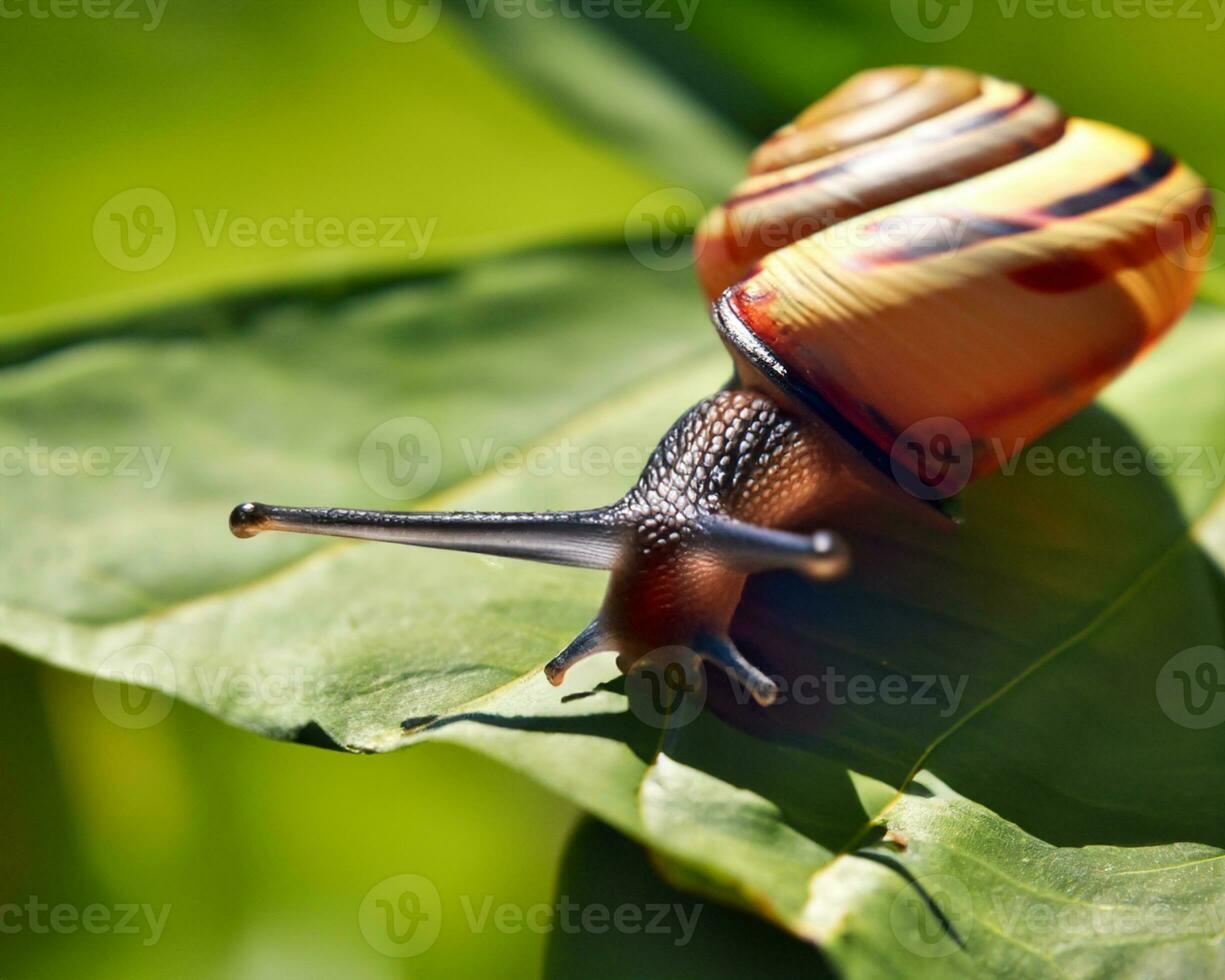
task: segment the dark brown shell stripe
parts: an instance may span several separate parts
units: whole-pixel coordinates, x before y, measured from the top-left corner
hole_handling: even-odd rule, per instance
[[[754,153],[749,166],[749,174],[773,172],[848,147],[883,137],[967,103],[981,93],[982,77],[963,69],[905,67],[860,73],[800,115],[793,123],[781,129]]]
[[[967,428],[976,476],[1000,462],[977,451],[997,438],[1011,445],[1035,438],[1079,409],[1181,316],[1194,294],[1211,234],[1201,213],[1212,201],[1198,176],[1166,152],[1120,129],[1064,115],[1046,100],[1010,83],[984,77],[971,94],[960,84],[953,106],[933,115],[916,111],[913,93],[905,113],[923,117],[876,139],[745,181],[727,206],[711,213],[700,234],[699,271],[717,276],[754,253],[712,310],[716,325],[739,362],[827,421],[876,466],[891,472],[890,452],[898,434],[935,417],[952,417]],[[855,130],[844,117],[870,106],[878,129],[889,100],[920,85],[913,68],[861,75],[781,133],[783,139],[842,120],[841,135]],[[749,208],[772,214],[804,215],[823,194],[836,205],[819,225],[786,240],[771,242],[744,238]],[[847,214],[836,210],[850,178],[861,181]],[[903,232],[900,241],[886,234],[890,221]]]
[[[886,162],[896,165],[909,144],[912,148],[923,144],[934,143],[977,130],[1011,116],[1034,100],[1036,94],[1025,88],[1011,104],[984,111],[965,120],[948,122],[941,126],[917,126],[904,134],[905,143],[891,142],[873,144],[866,150],[839,162],[761,189],[734,194],[723,205],[729,208],[762,200],[801,187],[819,182],[835,175],[848,173],[867,163]],[[1054,140],[1048,139],[1041,144],[1031,142],[1017,148],[1031,152]],[[1052,138],[1062,133],[1064,119],[1061,115],[1058,125],[1052,127]]]
[[[710,299],[748,273],[760,257],[851,217],[980,174],[1026,156],[1060,139],[1067,119],[1053,103],[1018,85],[950,69],[907,69],[917,75],[890,96],[871,102],[874,125],[853,130],[862,138],[847,142],[851,131],[844,116],[867,111],[863,106],[820,118],[810,129],[797,124],[782,131],[825,132],[838,121],[843,129],[809,148],[801,161],[766,172],[759,168],[704,222],[697,245],[697,268]],[[900,112],[891,102],[906,95]],[[939,87],[952,85],[951,94]]]
[[[933,228],[956,229],[956,233],[930,235],[901,249],[865,254],[861,260],[866,266],[918,260],[956,249],[964,249],[988,240],[1036,231],[1055,221],[1078,217],[1119,202],[1147,190],[1170,174],[1178,161],[1159,147],[1152,146],[1145,162],[1123,176],[1107,180],[1092,189],[1054,200],[1049,204],[1030,212],[1034,217],[1008,218],[978,214],[966,215],[931,215],[915,219]]]

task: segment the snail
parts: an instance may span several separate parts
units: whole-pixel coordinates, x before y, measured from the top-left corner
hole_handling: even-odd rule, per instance
[[[632,490],[604,509],[554,513],[407,513],[242,504],[231,515],[231,531],[241,538],[271,529],[375,540],[607,570],[611,575],[599,614],[544,670],[555,685],[578,660],[614,649],[623,672],[660,649],[684,647],[728,674],[763,706],[776,700],[778,686],[736,649],[728,629],[749,575],[786,568],[821,580],[841,576],[851,561],[846,530],[891,516],[916,525],[951,526],[940,502],[970,479],[987,475],[1009,455],[1072,415],[1179,319],[1192,300],[1211,239],[1212,197],[1194,171],[1140,137],[1099,122],[1067,116],[1049,100],[1019,85],[957,68],[894,67],[857,73],[774,134],[751,157],[747,178],[699,225],[695,265],[735,371],[730,384],[686,412],[664,436]]]

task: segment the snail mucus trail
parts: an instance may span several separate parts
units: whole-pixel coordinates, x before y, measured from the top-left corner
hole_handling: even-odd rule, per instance
[[[777,686],[737,650],[728,632],[748,575],[780,568],[827,580],[845,573],[851,557],[840,531],[899,516],[909,525],[949,527],[941,512],[900,489],[898,474],[925,464],[895,455],[902,436],[915,430],[929,446],[943,433],[931,421],[956,420],[955,456],[966,461],[966,479],[987,474],[1002,461],[980,447],[990,444],[1018,447],[1077,412],[1183,314],[1194,295],[1211,239],[1212,199],[1195,172],[1141,138],[1102,123],[1067,116],[1052,102],[1019,85],[955,68],[898,67],[862,71],[782,128],[753,155],[747,177],[699,228],[696,266],[735,369],[733,383],[685,413],[664,436],[636,485],[618,502],[596,510],[554,513],[407,513],[242,504],[231,514],[231,529],[239,538],[274,530],[384,541],[610,571],[603,605],[591,623],[544,670],[556,685],[576,661],[613,649],[623,670],[656,652],[683,646],[724,671],[764,706],[776,699]],[[901,245],[880,232],[889,224],[912,233]]]

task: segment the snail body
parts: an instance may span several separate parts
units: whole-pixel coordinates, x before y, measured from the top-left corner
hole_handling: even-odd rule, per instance
[[[590,511],[530,514],[413,514],[241,504],[231,515],[231,529],[244,538],[266,529],[328,534],[493,554],[611,571],[599,616],[544,669],[555,684],[578,659],[616,649],[622,670],[661,648],[687,647],[743,684],[762,705],[775,700],[777,686],[742,656],[727,634],[746,579],[755,572],[786,567],[817,578],[834,578],[848,568],[848,546],[834,528],[852,527],[879,510],[937,526],[947,522],[921,498],[941,497],[978,477],[1074,413],[1177,321],[1193,299],[1211,234],[1211,198],[1195,172],[1141,138],[1100,123],[1066,116],[1048,100],[1011,83],[952,68],[888,68],[859,73],[780,130],[753,155],[746,180],[703,221],[696,240],[697,272],[712,305],[712,319],[735,364],[733,383],[688,411],[665,435],[635,487],[616,504]]]

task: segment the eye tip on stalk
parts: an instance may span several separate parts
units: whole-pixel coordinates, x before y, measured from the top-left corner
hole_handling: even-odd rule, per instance
[[[812,557],[800,567],[811,577],[818,580],[827,581],[843,577],[850,569],[852,560],[850,547],[842,536],[836,532],[828,530],[820,530],[812,536]]]
[[[230,515],[229,522],[230,531],[237,538],[251,538],[267,528],[267,515],[265,506],[255,502],[245,502],[234,508]]]

